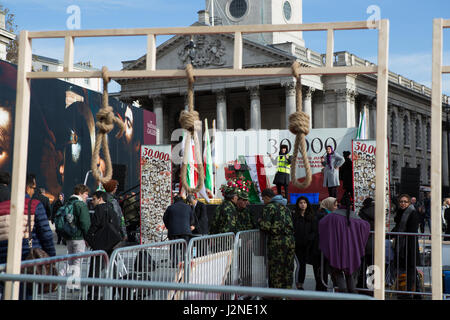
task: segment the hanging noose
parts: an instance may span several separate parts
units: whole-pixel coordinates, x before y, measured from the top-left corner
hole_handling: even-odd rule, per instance
[[[96,124],[97,130],[95,145],[91,161],[91,169],[95,179],[103,184],[111,180],[113,174],[111,158],[107,139],[107,135],[114,127],[114,122],[118,125],[120,130],[116,136],[116,138],[120,138],[125,131],[125,125],[122,120],[114,116],[113,108],[108,105],[108,84],[110,80],[108,76],[108,70],[105,66],[102,68],[103,88],[102,105],[96,116],[97,120]],[[105,158],[106,172],[105,176],[102,176],[101,172],[97,164],[99,159],[101,147],[103,149],[103,153]]]
[[[293,159],[291,165],[291,181],[294,186],[300,189],[307,188],[311,183],[312,179],[312,175],[309,160],[307,154],[306,141],[305,137],[309,132],[310,116],[302,111],[302,88],[300,70],[300,65],[298,61],[295,61],[292,65],[293,74],[296,79],[296,112],[289,116],[289,129],[296,137],[294,147]],[[302,155],[304,165],[306,174],[305,180],[301,183],[296,178],[297,161],[299,148]]]
[[[193,68],[191,63],[186,66],[186,70],[188,81],[188,110],[183,110],[180,115],[179,120],[181,127],[187,131],[184,148],[183,161],[181,168],[181,180],[182,186],[186,191],[188,193],[197,193],[203,188],[204,182],[204,173],[202,159],[200,152],[200,147],[197,132],[201,127],[201,123],[198,112],[194,110],[194,94],[193,85],[195,80],[193,74]],[[194,146],[195,156],[198,167],[198,181],[195,188],[191,188],[187,183],[187,169],[189,152],[192,152],[191,143],[192,137],[194,140]]]

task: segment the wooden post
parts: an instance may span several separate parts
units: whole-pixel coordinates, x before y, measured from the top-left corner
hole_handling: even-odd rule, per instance
[[[74,38],[70,36],[66,36],[65,38],[65,42],[64,61],[64,65],[63,69],[65,72],[69,72],[73,71],[74,51]]]
[[[388,89],[388,64],[389,42],[389,20],[381,20],[379,25],[378,42],[378,64],[377,87],[377,118],[376,141],[376,179],[375,202],[375,257],[374,262],[376,266],[375,280],[377,285],[374,288],[374,298],[381,300],[385,300],[385,276],[385,232],[386,200],[386,180],[387,154],[388,150],[387,141],[387,121]]]
[[[334,30],[332,29],[328,29],[327,36],[327,42],[326,61],[326,67],[328,68],[332,68],[334,64]]]
[[[433,156],[431,158],[431,240],[432,244],[431,247],[432,251],[431,256],[432,276],[432,300],[442,300],[442,237],[441,214],[442,164],[442,68],[442,57],[443,51],[442,47],[443,35],[443,19],[433,19],[433,47],[432,70],[432,94],[431,117],[431,153]]]
[[[24,206],[27,160],[29,125],[30,95],[30,80],[27,79],[26,73],[31,71],[32,54],[31,45],[31,41],[28,37],[28,31],[21,31],[19,41],[19,58],[17,78],[17,87],[14,136],[13,163],[10,213],[11,222],[8,240],[7,263],[6,273],[11,274],[20,274],[23,232],[23,218]],[[19,283],[5,282],[5,300],[17,300],[19,292]]]
[[[147,44],[147,51],[146,66],[146,70],[150,70],[152,71],[156,70],[156,38],[154,34],[150,34],[148,35]]]
[[[242,69],[242,58],[243,48],[242,33],[240,32],[236,32],[235,34],[234,47],[234,56],[233,67],[236,71]]]

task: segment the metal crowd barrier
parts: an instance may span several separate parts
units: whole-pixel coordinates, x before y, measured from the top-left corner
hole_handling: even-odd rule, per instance
[[[199,296],[205,299],[213,294],[218,294],[224,296],[232,296],[233,294],[263,297],[275,297],[288,299],[307,300],[374,300],[373,298],[363,295],[340,293],[334,293],[296,290],[288,289],[260,288],[232,286],[179,283],[127,280],[117,280],[93,278],[80,278],[79,281],[82,287],[94,287],[105,288],[112,287],[143,290],[165,290],[167,291],[182,290],[186,292],[197,292]],[[53,276],[25,275],[4,274],[4,273],[0,275],[0,281],[19,281],[22,283],[44,283],[60,285],[64,285],[67,281],[67,277]]]
[[[419,233],[412,233],[386,232],[386,244],[385,248],[386,252],[385,263],[385,295],[387,300],[393,300],[413,297],[415,299],[431,299],[432,294],[431,287],[431,245],[429,239],[431,239],[431,234]],[[373,291],[367,283],[367,277],[369,272],[368,267],[373,264],[374,250],[372,250],[372,255],[366,255],[364,258],[360,268],[360,274],[357,289],[362,292],[366,291],[369,292]],[[411,256],[411,251],[418,252],[419,258],[415,255]],[[410,284],[408,289],[408,279]]]
[[[189,242],[186,254],[186,262],[185,275],[186,273],[185,283],[196,284],[214,285],[219,286],[223,285],[227,286],[232,284],[232,275],[231,271],[235,238],[235,234],[231,232],[219,234],[203,236],[194,238]],[[199,299],[230,299],[229,295],[221,294],[210,294],[205,298],[200,296],[194,292],[184,292],[184,299],[192,300]]]
[[[39,275],[46,274],[52,277],[65,276],[66,282],[56,285],[52,285],[48,282],[35,282],[30,285],[21,282],[19,295],[19,299],[24,300],[85,300],[96,299],[101,293],[99,287],[92,286],[80,285],[79,279],[89,277],[94,278],[105,278],[105,273],[101,271],[105,270],[109,262],[108,256],[105,251],[89,251],[81,253],[65,255],[33,260],[24,260],[21,264],[21,274],[32,275]],[[6,264],[0,264],[0,273],[6,273]],[[0,282],[0,296],[3,296],[3,286]]]
[[[233,265],[233,285],[247,286],[252,287],[268,287],[268,275],[267,252],[267,240],[265,234],[256,229],[252,230],[237,232],[234,244]]]
[[[184,282],[184,264],[186,252],[186,240],[173,240],[169,241],[133,246],[119,248],[114,251],[111,256],[107,272],[107,278],[113,280],[127,280],[146,281],[169,282],[180,283]],[[165,290],[139,290],[135,288],[109,288],[108,293],[108,299],[115,300],[164,300],[169,299],[174,294]]]

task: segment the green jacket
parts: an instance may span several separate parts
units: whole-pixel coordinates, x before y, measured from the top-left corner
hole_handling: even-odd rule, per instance
[[[265,206],[263,210],[262,216],[259,220],[259,225],[260,229],[268,234],[273,237],[277,237],[284,236],[293,237],[294,232],[294,228],[291,214],[289,209],[285,206],[274,202],[271,202]]]
[[[226,200],[224,200],[221,205],[216,208],[215,215],[212,222],[211,227],[210,234],[215,234],[231,232],[235,232],[235,233],[239,231],[238,226],[238,222],[237,220],[238,216],[237,209],[233,202]]]
[[[73,204],[73,210],[75,222],[79,230],[75,236],[65,239],[68,240],[84,240],[87,234],[90,227],[91,222],[89,210],[87,206],[83,201],[79,200],[76,196],[72,195],[67,202]]]
[[[242,208],[244,209],[239,209],[237,210],[238,214],[238,227],[239,231],[241,231],[255,229],[254,223],[253,222],[251,213],[248,208]]]

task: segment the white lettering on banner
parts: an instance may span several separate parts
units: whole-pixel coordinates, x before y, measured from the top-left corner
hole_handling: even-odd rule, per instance
[[[140,192],[141,196],[141,244],[162,241],[165,233],[165,229],[163,223],[163,215],[167,207],[171,204],[172,192],[172,178],[171,145],[143,145],[141,148],[141,188]]]

